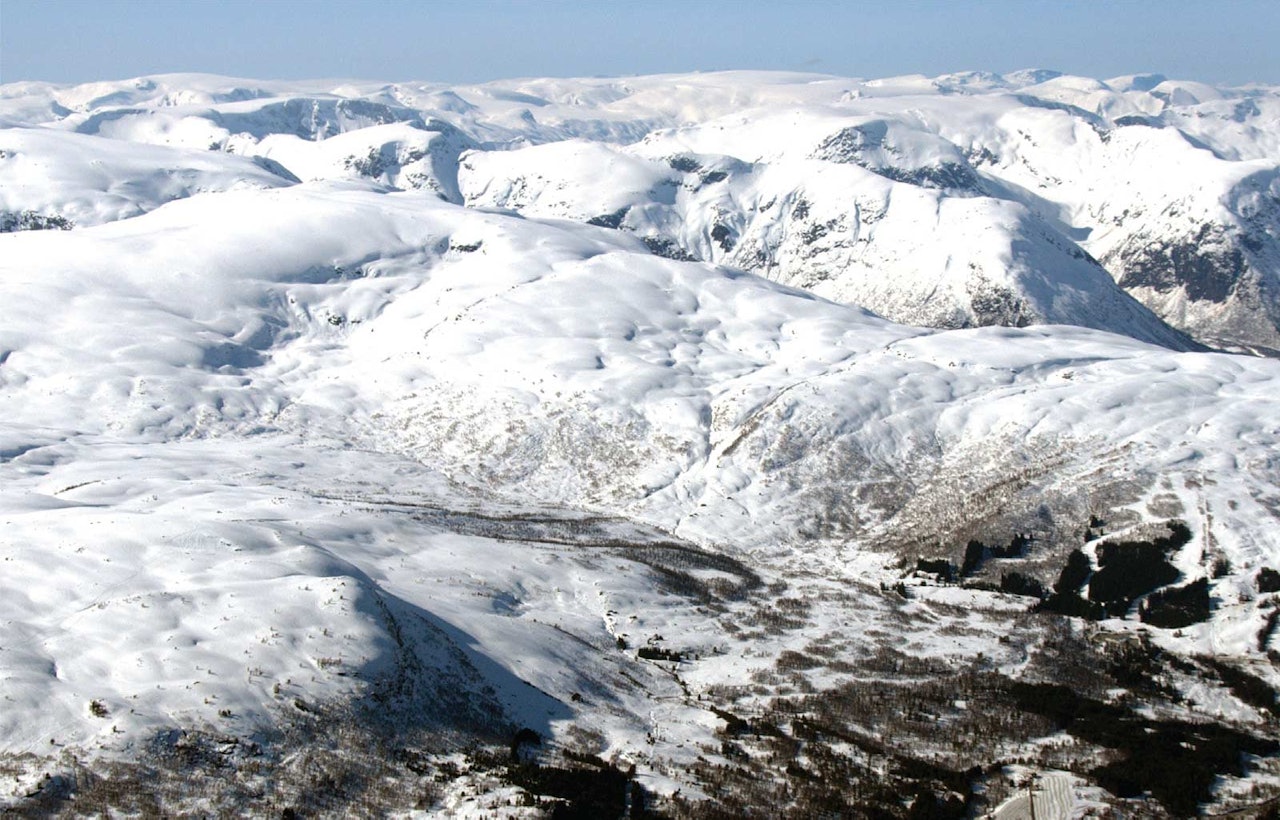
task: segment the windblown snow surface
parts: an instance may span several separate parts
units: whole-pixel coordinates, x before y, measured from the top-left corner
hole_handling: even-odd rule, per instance
[[[269,83],[185,74],[71,87],[24,83],[0,87],[0,205],[9,228],[0,246],[0,805],[24,814],[166,811],[475,816],[643,816],[979,816],[1072,816],[1109,807],[1140,816],[1267,809],[1280,783],[1273,635],[1280,607],[1280,360],[1208,350],[1277,347],[1280,98],[1272,88],[1220,89],[1144,76],[1101,81],[1028,72],[872,81],[745,73],[596,80],[527,80],[477,86]]]

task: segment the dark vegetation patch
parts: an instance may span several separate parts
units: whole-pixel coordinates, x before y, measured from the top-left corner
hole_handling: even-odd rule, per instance
[[[641,647],[637,651],[637,656],[642,659],[649,660],[679,662],[685,659],[685,654],[679,651],[650,645]]]
[[[633,779],[634,772],[625,772],[593,755],[569,752],[566,756],[566,765],[542,765],[532,760],[506,768],[502,779],[523,789],[535,798],[535,805],[542,805],[549,809],[549,816],[555,820],[595,820],[599,818],[638,818],[655,816],[647,810],[646,795],[642,786]],[[549,802],[540,798],[553,798]]]
[[[719,599],[739,599],[764,585],[759,575],[739,560],[723,554],[706,551],[656,530],[646,530],[630,538],[619,534],[622,522],[608,517],[540,515],[498,515],[469,510],[455,510],[423,504],[401,505],[417,519],[439,525],[455,532],[500,540],[544,544],[614,552],[621,557],[644,565],[654,572],[661,589],[706,603]]]
[[[1092,571],[1092,567],[1087,556],[1081,551],[1077,549],[1072,551],[1068,556],[1068,560],[1060,574],[1057,582],[1054,587],[1056,593],[1078,592],[1083,585],[1088,579]]]
[[[1263,567],[1258,572],[1256,578],[1257,589],[1261,593],[1267,593],[1280,592],[1280,572],[1268,567]]]
[[[1015,572],[1002,573],[999,587],[1000,591],[1009,594],[1042,599],[1046,598],[1046,591],[1039,580],[1022,574]]]
[[[1197,674],[1200,670],[1193,664],[1187,663],[1153,645],[1144,633],[1136,637],[1126,636],[1106,642],[1105,647],[1090,661],[1096,665],[1107,687],[1085,690],[1077,688],[1077,692],[1085,692],[1091,696],[1101,697],[1117,685],[1132,694],[1153,701],[1182,702],[1182,696],[1169,678],[1169,669],[1177,669],[1185,674]]]
[[[960,571],[961,576],[968,577],[974,574],[981,566],[987,555],[987,550],[985,546],[982,542],[975,540],[970,540],[967,544]]]
[[[674,801],[673,813],[680,817],[869,817],[892,818],[977,816],[986,803],[981,785],[990,764],[1004,753],[1009,738],[1026,739],[1039,736],[1051,726],[1041,716],[1020,714],[1009,707],[1008,681],[998,674],[977,669],[955,670],[943,664],[886,650],[882,657],[867,658],[855,665],[858,673],[875,676],[817,692],[778,698],[765,711],[748,714],[711,707],[726,723],[718,732],[725,740],[719,760],[702,760],[693,769],[710,800],[704,802]],[[884,678],[896,669],[896,680]]]
[[[941,581],[949,583],[955,581],[955,569],[948,559],[932,559],[918,558],[916,564],[916,572],[935,576]]]
[[[1263,710],[1276,717],[1280,717],[1280,705],[1277,704],[1276,693],[1270,684],[1253,674],[1212,657],[1199,657],[1199,661],[1212,670],[1236,697],[1254,707]]]
[[[83,762],[74,758],[58,761],[59,772],[46,778],[40,788],[8,809],[5,816],[37,818],[136,815],[146,817],[176,816],[198,803],[210,814],[221,816],[312,816],[324,814],[362,817],[431,807],[441,796],[438,784],[421,775],[432,770],[424,755],[401,748],[383,733],[367,729],[352,721],[332,723],[307,715],[260,745],[210,732],[163,732],[135,760]],[[444,751],[452,744],[446,737],[416,738],[427,748]]]
[[[1169,586],[1181,576],[1169,559],[1192,539],[1191,531],[1183,522],[1175,520],[1166,523],[1167,533],[1146,540],[1136,539],[1100,543],[1096,546],[1097,568],[1080,548],[1070,551],[1051,592],[1033,575],[1015,571],[1001,571],[998,583],[984,579],[983,570],[991,560],[1013,560],[1025,558],[1034,536],[1015,534],[1006,545],[990,545],[976,539],[968,540],[958,569],[946,558],[917,558],[914,573],[932,576],[944,584],[962,581],[967,588],[982,589],[1040,599],[1035,610],[1091,620],[1125,616],[1136,601],[1141,600],[1138,615],[1143,622],[1162,628],[1176,629],[1208,620],[1212,605],[1208,579],[1203,578],[1178,587]],[[1085,538],[1091,538],[1102,529],[1103,522],[1091,516]]]
[[[706,552],[693,547],[677,544],[632,544],[623,543],[608,545],[630,560],[643,564],[655,572],[662,589],[707,603],[717,599],[739,600],[764,585],[759,576],[739,561],[728,556]],[[720,573],[716,577],[705,579],[692,574],[699,571]]]
[[[1078,738],[1120,753],[1120,759],[1095,767],[1088,773],[1104,788],[1122,798],[1138,797],[1147,791],[1175,816],[1193,816],[1200,804],[1209,801],[1218,775],[1244,775],[1243,755],[1273,755],[1280,751],[1280,744],[1273,739],[1256,737],[1221,724],[1203,724],[1141,717],[1124,708],[1082,696],[1070,687],[1056,684],[1016,682],[1010,690],[1019,709],[1050,718],[1058,728]]]
[[[870,738],[841,732],[798,718],[789,731],[755,737],[750,755],[745,752],[746,730],[733,726],[737,740],[724,741],[719,762],[701,758],[691,767],[710,799],[696,801],[677,797],[670,802],[674,817],[723,819],[748,817],[809,818],[962,818],[976,802],[976,783],[981,770],[954,771],[922,759],[883,754],[883,748]],[[867,767],[868,756],[875,756],[884,768],[874,772]]]
[[[1023,557],[1032,539],[1029,535],[1015,534],[1007,545],[988,545],[978,540],[970,540],[966,547],[960,571],[961,577],[968,577],[978,572],[988,559],[1013,559]]]
[[[1098,620],[1104,617],[1104,611],[1100,605],[1086,601],[1080,594],[1080,589],[1089,578],[1092,571],[1092,566],[1087,556],[1077,548],[1071,552],[1054,586],[1054,590],[1037,609],[1041,611],[1056,613],[1061,615]]]
[[[1111,808],[1138,816],[1193,816],[1212,800],[1221,776],[1245,776],[1252,756],[1280,755],[1280,746],[1271,730],[1175,717],[1181,697],[1175,683],[1180,675],[1205,674],[1206,662],[1193,663],[1162,651],[1143,636],[1108,633],[1055,616],[1027,614],[1011,625],[1011,642],[1035,640],[1021,679],[1013,680],[980,659],[966,669],[882,647],[875,656],[854,659],[848,668],[858,678],[818,691],[810,689],[731,707],[728,702],[745,693],[717,692],[719,706],[708,707],[723,720],[719,753],[701,759],[691,770],[707,800],[674,799],[670,808],[675,817],[876,817],[883,818],[983,816],[1020,787],[1006,772],[1010,764],[1070,771],[1116,796]],[[1256,701],[1274,705],[1274,695],[1257,677],[1228,666],[1226,673],[1212,672]],[[794,684],[813,658],[777,665],[778,679]],[[1273,787],[1260,787],[1246,798],[1254,804],[1277,797]],[[1036,741],[1061,732],[1072,740],[1047,744]]]
[[[793,650],[784,650],[779,656],[775,666],[781,671],[803,671],[811,669],[827,667],[831,663],[830,659],[812,654],[807,654]]]
[[[551,818],[652,817],[647,794],[633,776],[591,754],[560,749],[550,764],[526,756],[510,757],[499,744],[476,745],[482,738],[422,734],[393,738],[380,729],[369,729],[351,714],[334,723],[337,715],[319,710],[260,744],[214,733],[173,731],[160,733],[137,760],[127,762],[62,760],[60,773],[49,775],[36,789],[3,812],[5,817],[23,818],[125,816],[383,817],[440,808],[442,785],[466,773],[489,775],[524,790],[524,805],[538,807]],[[521,744],[518,734],[511,748]]]
[[[1177,580],[1179,573],[1166,559],[1191,540],[1191,530],[1180,521],[1172,521],[1168,523],[1169,535],[1154,538],[1148,541],[1127,541],[1107,542],[1097,546],[1097,560],[1099,568],[1089,580],[1089,601],[1101,603],[1109,616],[1120,616],[1126,613],[1136,598]]]
[[[713,706],[709,709],[726,723],[725,727],[721,730],[721,734],[737,737],[746,735],[772,737],[783,737],[783,732],[779,727],[764,718],[757,718],[750,720],[741,718],[726,710]]]
[[[20,805],[14,816],[171,816],[200,798],[208,815],[372,817],[440,807],[441,784],[468,772],[485,774],[521,789],[520,801],[552,818],[657,817],[658,808],[675,818],[954,818],[982,816],[1016,788],[1001,772],[1010,764],[1066,769],[1121,797],[1145,800],[1128,807],[1138,816],[1157,813],[1153,798],[1172,816],[1193,816],[1208,799],[1219,776],[1243,776],[1250,756],[1280,754],[1278,742],[1231,726],[1155,718],[1124,703],[1156,704],[1167,691],[1160,681],[1178,661],[1139,637],[1099,639],[1105,633],[1055,617],[1024,615],[1011,624],[1011,638],[1039,646],[1024,669],[1029,678],[1014,681],[980,660],[965,668],[883,647],[848,668],[860,677],[820,691],[804,690],[746,706],[746,687],[704,692],[704,706],[723,721],[713,745],[690,767],[667,773],[695,779],[706,799],[677,796],[656,807],[630,772],[584,752],[551,748],[530,729],[500,738],[445,760],[443,754],[460,751],[457,737],[391,734],[316,707],[298,716],[290,738],[256,745],[212,734],[178,733],[160,739],[139,763],[72,768]],[[1211,658],[1178,665],[1179,671],[1209,669],[1239,696],[1275,713],[1274,693],[1257,677]],[[779,597],[772,609],[804,612],[804,600]],[[811,668],[810,657],[778,663],[781,673]],[[1072,736],[1076,743],[1035,744],[1058,730]]]
[[[0,212],[0,233],[41,230],[71,230],[74,226],[73,222],[59,215],[48,215],[29,210],[25,210],[18,212]]]
[[[1208,579],[1201,578],[1191,583],[1178,587],[1170,587],[1150,594],[1140,605],[1139,616],[1142,621],[1161,628],[1174,629],[1184,627],[1207,620],[1210,614],[1210,601]]]
[[[1096,549],[1098,568],[1094,569],[1087,556],[1080,550],[1072,550],[1052,592],[1040,606],[1040,610],[1075,617],[1097,620],[1109,617],[1123,617],[1137,599],[1177,580],[1180,574],[1168,559],[1191,540],[1191,531],[1182,521],[1167,522],[1168,534],[1147,540],[1112,541],[1099,544]],[[1153,596],[1140,613],[1144,621],[1156,626],[1175,628],[1207,619],[1210,605],[1207,581],[1191,584]],[[1081,595],[1081,589],[1087,584],[1087,598]]]

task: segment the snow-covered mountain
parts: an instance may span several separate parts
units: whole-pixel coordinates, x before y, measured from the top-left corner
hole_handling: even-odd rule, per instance
[[[1144,814],[1262,806],[1280,780],[1273,638],[1280,597],[1280,360],[1206,351],[1202,346],[1276,347],[1277,155],[1267,136],[1279,99],[1272,89],[1218,90],[1146,76],[1098,81],[1029,72],[873,81],[751,73],[596,80],[528,80],[469,87],[255,82],[186,74],[72,88],[28,83],[0,87],[0,203],[17,231],[0,237],[0,696],[7,807],[27,812],[203,806],[206,811],[413,811],[444,814],[641,813],[647,795],[670,815],[722,810],[1014,816],[1035,773],[1063,812],[1111,805]],[[145,780],[149,804],[119,795]],[[609,810],[582,802],[598,788]],[[1165,768],[1140,763],[1156,747]]]
[[[1263,350],[1279,347],[1277,147],[1274,137],[1280,98],[1271,88],[1220,89],[1148,75],[1099,81],[1040,71],[1001,76],[976,73],[866,81],[807,75],[737,73],[600,80],[528,80],[473,86],[271,83],[182,75],[71,87],[26,83],[4,87],[0,122],[268,159],[267,170],[303,180],[365,177],[399,189],[427,188],[452,201],[586,220],[637,232],[655,251],[728,264],[875,310],[897,321],[945,327],[1072,322],[1177,347],[1186,345],[1125,294],[1205,344]],[[85,206],[51,190],[37,198],[13,197],[4,207],[74,220]],[[35,158],[63,147],[16,145],[5,153]],[[193,179],[205,165],[173,159]]]

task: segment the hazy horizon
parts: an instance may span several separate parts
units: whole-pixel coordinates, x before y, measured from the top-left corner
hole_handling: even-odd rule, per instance
[[[0,82],[35,80],[70,83],[177,72],[201,72],[268,79],[339,78],[462,83],[531,76],[606,76],[742,69],[805,71],[863,77],[1042,68],[1100,78],[1147,72],[1224,85],[1280,83],[1274,43],[1280,42],[1280,3],[1243,0],[1215,5],[1182,1],[1109,3],[1004,0],[906,3],[893,6],[813,2],[747,5],[719,0],[619,4],[558,0],[537,3],[508,0],[429,4],[392,0],[354,4],[331,0],[254,3],[243,0],[178,3],[157,1],[5,0],[0,7]]]

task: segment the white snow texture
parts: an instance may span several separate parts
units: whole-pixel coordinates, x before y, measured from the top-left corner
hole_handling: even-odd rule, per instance
[[[954,551],[981,533],[1032,530],[1054,561],[1100,509],[1130,532],[1179,518],[1194,535],[1174,558],[1183,583],[1208,577],[1215,606],[1209,621],[1158,638],[1183,651],[1262,657],[1255,637],[1268,615],[1253,579],[1280,558],[1280,359],[1240,354],[1280,349],[1280,91],[1215,88],[1148,77],[1098,80],[1025,72],[858,80],[799,74],[729,73],[599,80],[521,80],[478,85],[270,82],[184,74],[78,86],[0,85],[0,210],[13,230],[0,240],[0,751],[124,753],[164,727],[211,726],[247,733],[293,703],[353,699],[404,669],[407,651],[430,692],[467,691],[549,737],[588,722],[604,736],[600,752],[635,760],[691,758],[715,723],[633,648],[653,635],[703,655],[684,678],[696,691],[749,676],[754,662],[680,596],[631,548],[673,544],[710,557],[688,570],[713,585],[743,583],[741,573],[869,589],[901,577],[900,556]],[[921,655],[1001,657],[995,628],[965,640],[913,633]],[[889,610],[869,603],[863,612],[819,612],[821,629],[858,637]],[[1007,607],[1014,596],[965,590],[974,607]]]

